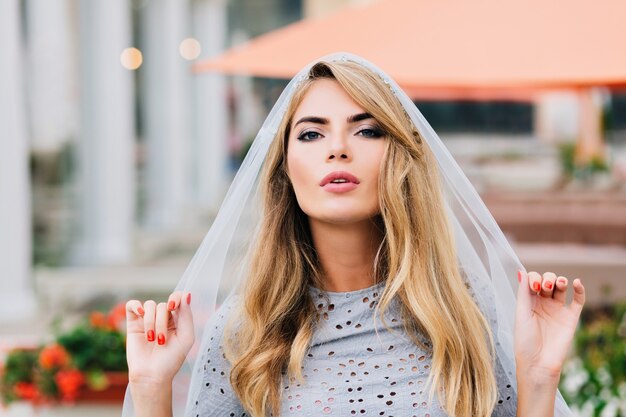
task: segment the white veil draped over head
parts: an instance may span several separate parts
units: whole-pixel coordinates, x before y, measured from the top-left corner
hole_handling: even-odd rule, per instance
[[[306,65],[286,86],[256,136],[224,199],[216,218],[180,280],[175,290],[192,292],[193,296],[191,305],[195,328],[196,341],[173,382],[173,417],[188,416],[202,388],[203,365],[211,332],[206,326],[218,303],[242,281],[246,274],[248,250],[257,239],[263,239],[257,233],[262,207],[259,194],[259,175],[271,141],[277,140],[276,133],[296,88],[306,78],[311,67],[321,61],[352,61],[370,69],[386,83],[404,108],[422,138],[436,158],[448,214],[454,233],[458,263],[479,306],[489,321],[493,332],[497,356],[513,390],[517,396],[513,335],[516,301],[514,290],[518,270],[525,270],[500,228],[476,191],[438,136],[412,101],[392,79],[375,65],[356,55],[345,52],[337,52],[322,57]],[[554,416],[559,417],[574,417],[561,395],[557,390]],[[133,417],[134,413],[130,389],[127,388],[122,417]]]

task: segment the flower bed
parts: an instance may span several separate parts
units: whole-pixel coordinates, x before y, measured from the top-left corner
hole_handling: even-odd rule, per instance
[[[576,415],[582,417],[626,417],[626,303],[593,310],[584,310],[581,319],[581,328],[577,331],[574,342],[575,356],[565,364],[560,384],[560,389],[564,397]]]
[[[0,372],[0,398],[3,404],[7,405],[15,401],[28,401],[35,405],[63,404],[87,401],[122,402],[127,382],[127,365],[125,349],[125,304],[119,304],[106,314],[101,312],[92,312],[90,316],[70,330],[56,335],[52,343],[33,348],[16,348],[9,352]]]

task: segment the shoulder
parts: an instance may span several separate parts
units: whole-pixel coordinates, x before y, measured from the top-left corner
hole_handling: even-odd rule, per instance
[[[226,356],[224,349],[226,338],[235,333],[230,330],[237,326],[237,319],[241,317],[239,313],[239,309],[241,305],[241,296],[237,294],[229,294],[215,310],[208,320],[205,325],[203,337],[203,342],[201,347],[203,355],[208,356],[204,362],[206,365],[208,360],[212,363],[221,363],[223,367],[227,366]]]
[[[209,319],[204,330],[213,338],[210,340],[216,340],[215,336],[219,336],[220,340],[227,325],[235,324],[234,319],[239,316],[236,311],[240,308],[241,296],[233,293],[227,296],[224,300],[216,309]]]
[[[239,295],[231,294],[218,306],[206,323],[203,338],[203,342],[201,348],[202,353],[205,357],[203,361],[205,365],[204,368],[206,372],[211,367],[207,367],[207,364],[219,365],[219,368],[227,368],[228,365],[224,351],[225,336],[227,335],[226,329],[234,325],[235,318],[238,317],[237,310],[239,307],[240,299]]]
[[[202,374],[200,389],[194,405],[194,412],[199,415],[242,415],[243,409],[230,383],[230,375],[231,365],[226,358],[224,347],[224,341],[225,329],[234,317],[239,304],[240,298],[235,295],[230,295],[218,307],[207,322],[201,348],[201,358],[198,364],[199,370]]]

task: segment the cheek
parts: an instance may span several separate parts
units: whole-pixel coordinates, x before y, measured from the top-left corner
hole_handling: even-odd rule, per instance
[[[310,164],[313,159],[311,154],[305,150],[300,146],[295,145],[289,147],[287,155],[287,164],[289,176],[296,195],[302,193],[306,188],[306,184],[310,182],[313,170]]]
[[[386,153],[384,145],[376,148],[371,150],[368,154],[368,165],[372,167],[373,171],[372,177],[376,180],[375,182],[375,186],[378,187],[378,180],[380,176],[380,172],[382,168],[385,159]]]

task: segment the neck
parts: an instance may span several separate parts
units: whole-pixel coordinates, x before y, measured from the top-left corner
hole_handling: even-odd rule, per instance
[[[372,220],[368,219],[360,222],[342,225],[332,224],[309,218],[309,222],[313,241],[322,269],[322,284],[324,290],[336,292],[346,292],[366,288],[375,284],[375,278],[373,272],[374,260],[378,247],[382,241],[383,235]]]

